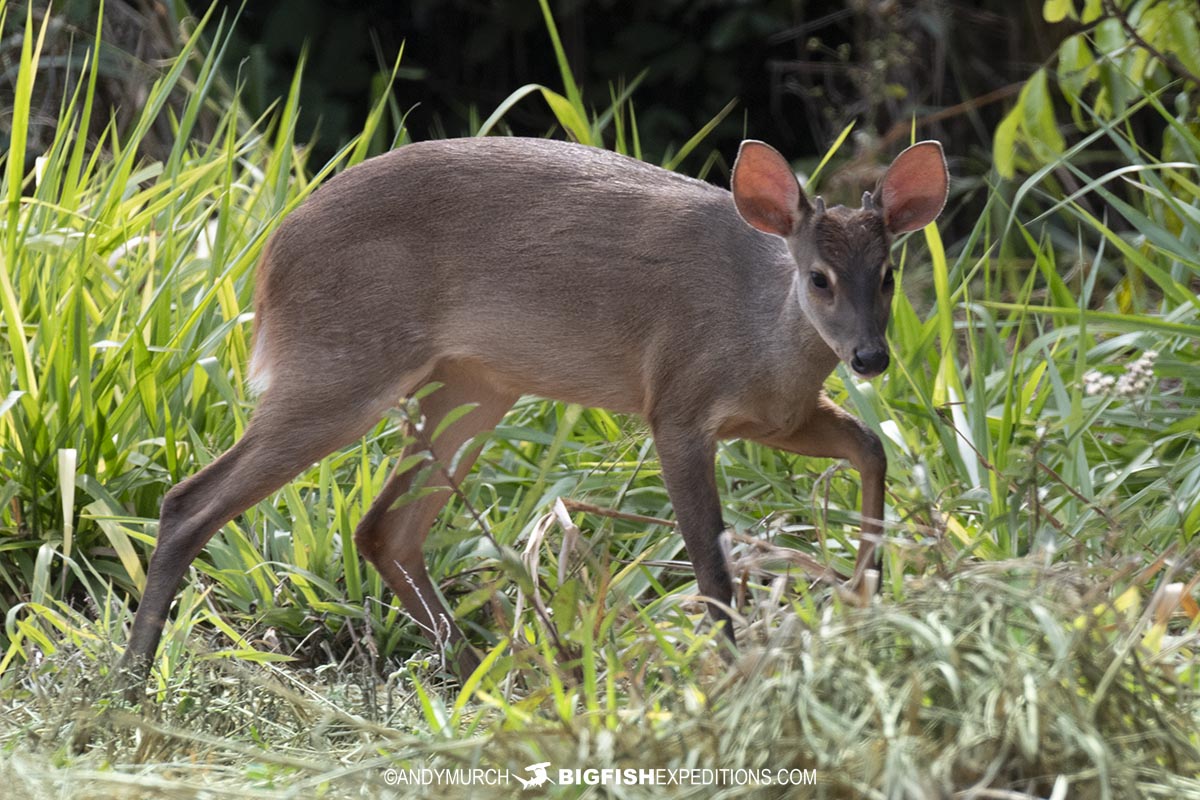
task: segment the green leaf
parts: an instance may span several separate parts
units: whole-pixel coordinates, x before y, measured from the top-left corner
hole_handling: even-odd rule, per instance
[[[1077,105],[1078,100],[1089,80],[1089,68],[1096,62],[1084,35],[1078,34],[1065,39],[1060,48],[1058,58],[1059,68],[1058,79],[1059,85],[1065,97],[1073,106]]]
[[[1039,69],[1030,79],[1022,93],[1026,95],[1024,103],[1024,125],[1034,151],[1042,161],[1049,161],[1061,154],[1065,148],[1065,142],[1059,130],[1048,88],[1047,74],[1045,69]]]
[[[1171,15],[1171,21],[1169,25],[1165,26],[1164,37],[1169,43],[1167,49],[1174,54],[1184,66],[1194,74],[1200,74],[1200,14],[1194,13],[1190,15],[1180,12]]]
[[[431,436],[431,441],[436,442],[445,431],[458,420],[465,416],[478,407],[478,403],[468,403],[456,407],[447,412],[438,423]]]
[[[577,115],[583,111],[583,105],[582,94],[575,81],[547,0],[539,0],[540,5],[559,69],[568,102],[576,111]],[[593,142],[580,140],[587,145]]]
[[[487,136],[491,131],[516,103],[528,95],[538,91],[549,91],[540,84],[526,84],[513,92],[499,104],[489,117],[485,120],[476,132],[476,136]]]
[[[7,340],[18,369],[17,387],[28,393],[23,403],[28,408],[36,408],[38,389],[35,366],[26,339],[20,304],[9,276],[17,271],[15,261],[19,258],[18,245],[20,226],[22,188],[24,184],[25,149],[35,73],[51,15],[45,13],[34,47],[32,12],[33,4],[29,4],[16,79],[16,85],[9,116],[10,146],[5,167],[7,222],[0,259],[0,316],[7,329]]]
[[[1005,179],[1012,179],[1015,174],[1015,151],[1016,137],[1023,112],[1020,99],[1018,104],[1009,112],[996,129],[993,145],[993,159],[998,174]]]
[[[855,123],[853,120],[846,125],[830,147],[827,150],[815,169],[810,173],[808,180],[808,186],[813,187],[818,186],[818,179],[823,169],[832,157],[837,153],[844,142],[854,128]]]
[[[1046,21],[1050,23],[1057,23],[1070,16],[1074,19],[1075,15],[1072,0],[1045,0],[1043,7],[1043,15]]]
[[[718,113],[696,132],[664,166],[666,169],[674,171],[677,167],[716,127],[737,105],[736,98],[727,103]]]
[[[590,127],[586,120],[582,118],[574,105],[564,96],[547,88],[543,87],[541,89],[543,96],[559,123],[574,140],[583,144],[593,144]]]

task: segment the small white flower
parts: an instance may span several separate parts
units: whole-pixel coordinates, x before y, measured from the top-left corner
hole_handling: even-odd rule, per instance
[[[1142,394],[1148,390],[1153,382],[1154,375],[1153,366],[1159,354],[1154,350],[1147,350],[1135,361],[1129,364],[1119,378],[1101,373],[1099,370],[1089,370],[1083,377],[1083,386],[1085,394],[1089,396],[1106,395],[1112,394],[1120,397],[1131,398]]]
[[[1084,374],[1083,379],[1085,393],[1089,396],[1093,396],[1107,394],[1112,388],[1116,379],[1112,376],[1103,374],[1097,370],[1091,370]]]
[[[1115,392],[1118,396],[1131,397],[1142,394],[1150,387],[1153,377],[1153,365],[1158,355],[1157,351],[1147,350],[1142,356],[1128,366],[1125,372],[1116,383]]]

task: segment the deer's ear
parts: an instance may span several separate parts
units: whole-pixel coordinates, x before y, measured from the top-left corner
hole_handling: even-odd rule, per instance
[[[742,142],[733,170],[731,184],[735,205],[741,217],[751,226],[761,231],[785,237],[790,236],[810,211],[810,206],[788,162],[772,147],[760,141],[749,140]]]
[[[914,144],[901,153],[890,166],[875,197],[876,204],[882,208],[885,224],[891,233],[896,234],[920,229],[935,220],[944,207],[948,193],[949,176],[941,144],[937,141],[929,140]]]

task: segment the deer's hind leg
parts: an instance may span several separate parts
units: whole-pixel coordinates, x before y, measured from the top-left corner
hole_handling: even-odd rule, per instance
[[[483,378],[460,365],[446,364],[438,366],[429,379],[443,385],[419,401],[424,424],[409,452],[426,451],[427,457],[419,464],[403,472],[391,475],[356,530],[355,540],[360,552],[373,564],[427,638],[442,652],[454,651],[454,670],[464,681],[480,663],[428,575],[422,550],[425,540],[440,511],[452,494],[451,473],[456,486],[465,478],[478,456],[479,445],[463,448],[463,444],[494,429],[518,397],[495,387]],[[474,407],[431,440],[439,425],[453,410],[472,403]],[[404,497],[423,472],[425,477],[420,489],[438,488],[406,503]]]
[[[169,490],[162,504],[156,544],[147,573],[146,582],[122,661],[123,683],[132,697],[148,674],[172,601],[190,564],[222,525],[281,487],[309,465],[363,435],[381,417],[388,404],[366,387],[329,380],[320,383],[280,379],[264,393],[242,438],[208,466]],[[339,409],[337,414],[328,413],[331,407]]]

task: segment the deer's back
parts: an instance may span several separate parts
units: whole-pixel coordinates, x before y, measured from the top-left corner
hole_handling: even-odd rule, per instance
[[[536,139],[486,138],[434,141],[409,145],[361,164],[331,180],[280,226],[259,277],[258,310],[272,330],[287,328],[289,337],[320,338],[323,347],[364,347],[374,357],[400,349],[477,361],[519,391],[629,411],[644,411],[660,377],[702,357],[708,370],[752,357],[758,327],[795,269],[781,240],[755,232],[739,219],[728,191],[623,156],[580,145]]]

